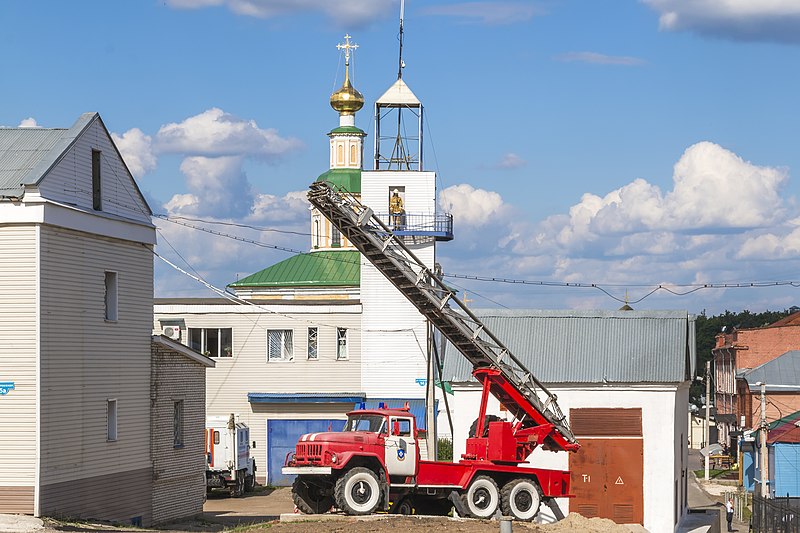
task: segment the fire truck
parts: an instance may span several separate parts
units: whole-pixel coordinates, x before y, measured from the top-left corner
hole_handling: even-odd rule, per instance
[[[518,520],[532,520],[544,502],[559,519],[564,517],[554,499],[570,496],[570,472],[525,466],[527,458],[536,447],[552,451],[578,451],[579,445],[557,403],[557,399],[453,293],[376,215],[351,195],[324,182],[313,183],[308,194],[309,200],[473,365],[473,375],[483,388],[474,431],[466,441],[466,451],[458,462],[427,461],[420,458],[420,441],[416,421],[408,409],[366,409],[350,412],[343,431],[302,435],[281,472],[297,475],[292,488],[294,502],[300,511],[310,514],[327,512],[334,506],[351,515],[369,514],[379,510],[407,514],[447,514],[453,506],[461,517],[491,518],[498,510]],[[513,417],[512,421],[494,420],[486,414],[488,397],[494,396]]]

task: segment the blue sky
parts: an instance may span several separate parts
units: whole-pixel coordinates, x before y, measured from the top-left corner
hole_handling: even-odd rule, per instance
[[[445,272],[520,280],[599,284],[615,297],[636,301],[660,284],[685,293],[695,284],[800,281],[800,156],[797,121],[800,111],[800,5],[794,0],[672,0],[453,2],[406,2],[405,79],[427,108],[427,168],[438,172],[441,205],[454,213],[456,239],[437,250]],[[396,77],[398,2],[391,0],[174,0],[125,2],[32,0],[0,3],[0,19],[6,50],[0,94],[0,126],[69,127],[82,111],[100,111],[155,212],[283,230],[257,232],[228,227],[216,229],[295,250],[309,249],[307,232],[309,224],[302,191],[328,166],[327,133],[339,119],[328,104],[329,94],[341,84],[343,72],[336,46],[347,31],[360,46],[354,58],[354,83],[369,102],[356,123],[371,134],[369,107]],[[159,253],[220,287],[287,257],[289,253],[241,243],[160,220]],[[621,303],[597,289],[476,282],[451,278],[479,306],[618,309]],[[782,309],[800,303],[795,287],[784,285],[769,288],[705,289],[680,297],[659,290],[633,307],[701,311]],[[207,289],[156,261],[156,296],[208,296]]]

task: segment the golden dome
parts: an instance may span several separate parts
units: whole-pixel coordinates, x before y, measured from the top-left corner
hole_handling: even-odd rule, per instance
[[[345,80],[341,88],[332,94],[330,98],[330,104],[332,108],[342,115],[353,115],[363,107],[365,101],[363,95],[351,85],[348,74],[346,75]]]

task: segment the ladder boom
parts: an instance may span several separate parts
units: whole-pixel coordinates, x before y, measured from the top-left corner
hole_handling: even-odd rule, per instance
[[[541,445],[546,449],[575,451],[580,447],[556,401],[556,396],[534,377],[524,365],[454,294],[405,244],[402,237],[395,236],[391,229],[349,193],[335,190],[327,182],[315,182],[310,187],[308,199],[419,311],[430,322],[472,363],[475,377],[483,382],[488,380],[491,393],[521,422],[522,427],[553,426]]]

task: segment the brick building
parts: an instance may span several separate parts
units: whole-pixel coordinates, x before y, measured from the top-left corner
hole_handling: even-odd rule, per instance
[[[206,368],[215,366],[215,362],[179,343],[159,335],[151,338],[151,455],[153,471],[152,502],[152,524],[159,524],[201,514],[206,492],[204,446],[205,410],[205,374]]]
[[[792,350],[800,349],[800,311],[765,327],[736,329],[718,334],[716,338],[716,346],[712,350],[714,365],[714,387],[717,425],[719,429],[719,442],[735,448],[736,438],[743,427],[750,427],[747,420],[748,409],[740,410],[740,396],[745,390],[737,390],[737,381],[747,370],[751,370],[777,358],[783,354]],[[745,426],[741,424],[745,415]]]

